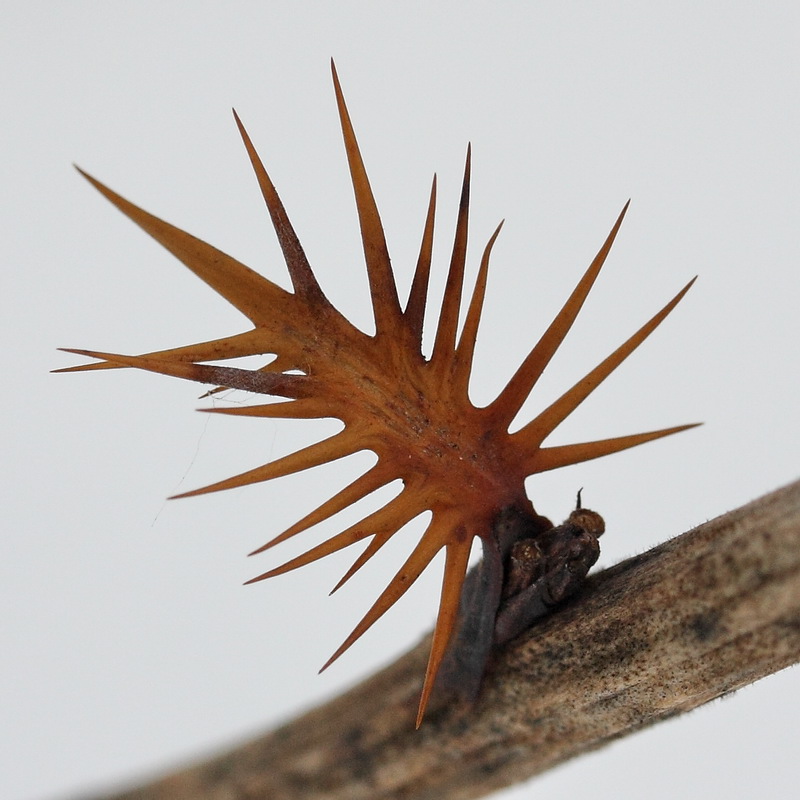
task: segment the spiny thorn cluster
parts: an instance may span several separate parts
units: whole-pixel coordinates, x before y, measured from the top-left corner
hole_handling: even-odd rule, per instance
[[[427,510],[431,520],[410,556],[325,667],[341,655],[402,596],[440,550],[446,551],[442,593],[417,719],[420,723],[438,670],[455,625],[462,586],[473,539],[488,536],[498,511],[512,505],[530,507],[523,484],[529,475],[603,456],[692,427],[688,425],[564,446],[543,447],[546,437],[662,322],[691,286],[691,282],[612,354],[519,430],[509,434],[510,424],[574,322],[607,257],[628,208],[626,204],[605,241],[567,301],[495,400],[481,409],[471,403],[468,390],[491,253],[502,223],[486,244],[463,325],[459,326],[467,247],[471,161],[468,149],[451,259],[430,358],[422,350],[436,206],[436,184],[433,180],[416,268],[407,302],[401,305],[379,214],[334,67],[333,81],[360,226],[375,325],[375,335],[367,335],[349,322],[327,299],[314,274],[274,186],[238,116],[234,116],[280,243],[294,290],[288,292],[216,248],[142,210],[81,171],[102,194],[247,317],[252,325],[245,333],[132,357],[90,350],[69,350],[101,361],[60,371],[134,367],[170,376],[282,398],[281,402],[245,407],[208,409],[216,413],[271,418],[339,418],[345,427],[334,436],[236,476],[178,496],[184,497],[246,485],[295,473],[369,448],[379,457],[374,467],[254,552],[264,551],[323,521],[398,478],[404,483],[401,493],[357,523],[297,557],[252,579],[258,581],[287,572],[366,539],[367,545],[335,588],[349,579],[406,523]],[[204,363],[264,354],[275,356],[267,366],[253,370]]]

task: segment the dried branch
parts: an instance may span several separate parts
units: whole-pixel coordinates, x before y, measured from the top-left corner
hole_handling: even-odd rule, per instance
[[[420,731],[413,730],[418,694],[430,643],[427,639],[386,669],[339,698],[237,749],[144,787],[116,796],[116,800],[232,800],[264,798],[322,799],[435,798],[442,800],[482,797],[635,730],[693,708],[800,660],[800,481],[591,577],[579,597],[514,641],[498,655],[476,707],[469,709],[434,701]]]

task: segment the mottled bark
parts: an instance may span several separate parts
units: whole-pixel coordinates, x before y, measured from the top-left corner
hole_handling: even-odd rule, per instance
[[[657,721],[691,709],[800,660],[800,481],[589,578],[580,594],[497,653],[475,707],[433,702],[419,732],[413,726],[429,643],[428,638],[389,667],[337,699],[230,752],[135,790],[113,796],[119,800],[230,800],[266,798],[374,800],[392,798],[451,800],[481,797]]]

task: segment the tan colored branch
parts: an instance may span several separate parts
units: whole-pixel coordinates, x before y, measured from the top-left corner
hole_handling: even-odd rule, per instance
[[[414,718],[429,644],[426,640],[383,671],[337,699],[229,753],[117,797],[121,800],[231,800],[265,798],[376,800],[380,798],[435,798],[442,800],[481,797],[640,728],[702,704],[800,660],[800,481],[591,577],[581,595],[499,652],[476,708],[432,706],[420,731],[414,731]]]

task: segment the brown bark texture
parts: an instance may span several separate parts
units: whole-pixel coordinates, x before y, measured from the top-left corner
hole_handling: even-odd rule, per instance
[[[262,800],[285,797],[300,800],[376,800],[383,798],[462,800],[484,796],[660,720],[690,710],[800,660],[800,480],[590,577],[579,595],[495,654],[477,703],[472,708],[435,698],[420,730],[413,727],[429,643],[428,638],[385,669],[334,700],[227,753],[112,798],[116,800]]]

